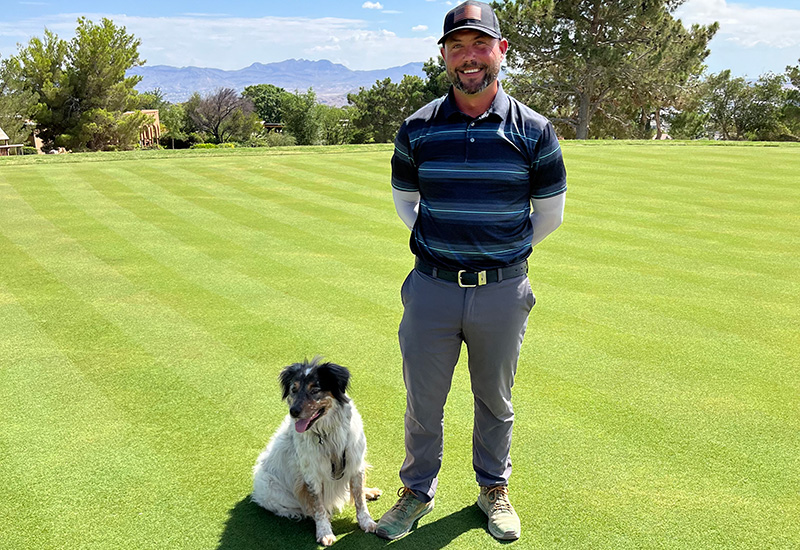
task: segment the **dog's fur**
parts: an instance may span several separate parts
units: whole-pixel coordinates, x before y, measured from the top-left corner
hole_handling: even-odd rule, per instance
[[[331,515],[337,512],[352,498],[355,504],[359,527],[366,532],[374,532],[377,526],[367,510],[365,499],[373,500],[382,493],[379,489],[364,489],[366,441],[361,417],[346,392],[350,377],[349,371],[344,367],[317,359],[296,363],[283,369],[279,377],[283,392],[283,398],[290,407],[289,413],[255,463],[252,500],[276,515],[296,519],[309,517],[315,520],[317,541],[327,547],[336,540],[330,522]]]

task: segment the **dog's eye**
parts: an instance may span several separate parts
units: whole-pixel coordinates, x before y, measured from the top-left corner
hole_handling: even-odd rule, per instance
[[[296,383],[291,386],[290,390],[292,394],[296,394],[299,390],[300,385]]]
[[[313,385],[309,387],[309,392],[312,393],[318,393],[322,390],[321,389],[319,386]]]

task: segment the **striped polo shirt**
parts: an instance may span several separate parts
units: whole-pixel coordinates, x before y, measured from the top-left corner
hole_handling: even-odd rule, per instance
[[[405,120],[397,134],[392,162],[392,186],[399,191],[418,192],[421,196],[418,216],[410,240],[411,251],[420,259],[440,269],[477,271],[508,266],[525,260],[532,251],[531,200],[555,196],[566,191],[566,173],[559,144],[552,126],[547,119],[506,94],[501,86],[489,110],[475,120],[461,113],[456,106],[452,88],[447,95],[430,103]]]

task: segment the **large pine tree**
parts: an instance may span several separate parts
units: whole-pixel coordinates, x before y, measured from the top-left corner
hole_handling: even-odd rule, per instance
[[[695,26],[688,30],[670,14],[685,0],[616,0],[612,2],[597,0],[505,0],[495,5],[504,35],[509,41],[508,63],[516,94],[555,121],[568,124],[579,140],[589,138],[592,117],[604,106],[619,101],[640,101],[642,108],[664,107],[675,86],[700,70],[702,61],[708,54],[707,45],[718,26]]]
[[[135,126],[148,121],[141,115],[123,116],[123,112],[137,105],[135,86],[142,77],[126,77],[127,70],[145,62],[139,58],[138,49],[140,41],[105,17],[99,25],[81,16],[78,20],[75,37],[66,42],[46,28],[43,39],[34,37],[13,56],[4,62],[4,69],[20,83],[24,92],[33,93],[39,102],[31,115],[38,125],[39,135],[45,143],[79,149],[99,149],[111,144],[118,145],[121,134],[138,136]]]

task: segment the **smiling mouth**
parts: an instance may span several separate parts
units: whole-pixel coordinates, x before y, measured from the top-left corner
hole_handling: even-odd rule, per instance
[[[469,76],[475,75],[481,72],[484,69],[478,68],[471,68],[469,69],[465,69],[460,72],[463,74]]]
[[[298,433],[302,433],[308,430],[314,422],[320,418],[324,414],[325,410],[324,408],[320,408],[310,417],[305,419],[297,419],[295,423],[295,428]]]

